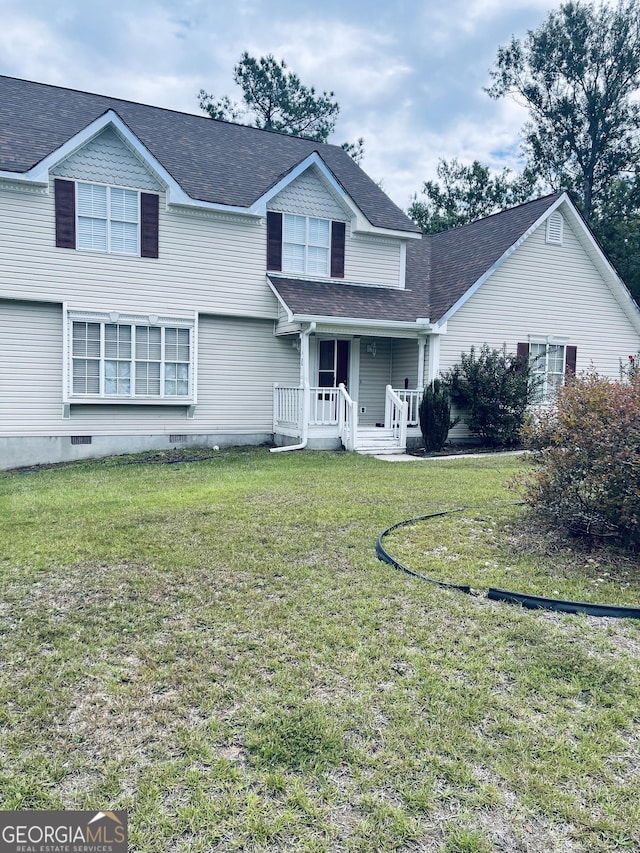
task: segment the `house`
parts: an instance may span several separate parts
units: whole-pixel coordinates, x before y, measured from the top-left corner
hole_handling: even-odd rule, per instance
[[[424,386],[474,345],[528,347],[552,384],[568,369],[595,368],[617,377],[619,362],[640,347],[640,312],[566,194],[548,196],[454,231],[422,239],[418,228],[339,147],[92,94],[0,76],[0,432],[0,468],[158,448],[274,442],[278,446],[394,451],[418,435],[417,406]]]

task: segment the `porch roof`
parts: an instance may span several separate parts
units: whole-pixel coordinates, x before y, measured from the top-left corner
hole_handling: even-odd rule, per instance
[[[396,322],[413,323],[428,317],[435,324],[518,243],[534,224],[563,196],[556,193],[502,212],[470,224],[435,235],[426,235],[420,240],[408,241],[407,248],[405,288],[379,287],[297,279],[268,275],[269,280],[280,300],[292,315],[308,317],[320,316],[341,319],[348,318],[392,323]]]
[[[429,316],[428,288],[424,285],[397,289],[360,285],[343,284],[334,282],[302,280],[269,275],[268,279],[279,298],[293,317],[329,317],[339,319],[360,319],[364,321],[374,321],[412,323],[421,320],[425,322]]]

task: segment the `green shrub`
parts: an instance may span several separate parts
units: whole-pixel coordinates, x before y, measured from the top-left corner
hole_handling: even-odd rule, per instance
[[[525,500],[544,519],[575,534],[602,539],[606,538],[633,548],[640,546],[640,374],[631,372],[628,381],[612,381],[591,372],[578,377],[559,391],[554,409],[541,415],[524,430],[526,443],[534,450],[533,460],[536,470],[527,482]]]
[[[447,439],[449,430],[458,423],[459,417],[451,421],[451,403],[448,388],[440,380],[436,379],[426,387],[419,408],[419,420],[425,448],[431,452],[441,450]]]
[[[460,362],[445,374],[444,380],[449,388],[452,402],[464,413],[464,420],[470,431],[479,437],[485,445],[493,447],[510,447],[518,444],[528,404],[532,401],[535,381],[528,361],[522,361],[517,355],[507,352],[505,346],[501,350],[489,348],[485,343],[477,356],[473,346],[468,354],[462,352]]]

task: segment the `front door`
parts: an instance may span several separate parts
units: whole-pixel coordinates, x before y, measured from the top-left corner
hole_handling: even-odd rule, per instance
[[[318,386],[325,388],[337,388],[342,382],[348,389],[350,344],[350,340],[319,339],[319,355]]]

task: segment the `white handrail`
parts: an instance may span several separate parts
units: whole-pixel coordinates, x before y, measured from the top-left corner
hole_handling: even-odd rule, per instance
[[[401,448],[406,448],[406,438],[408,414],[408,402],[402,400],[394,390],[391,385],[386,385],[385,410],[385,428],[393,430],[393,434]]]
[[[348,393],[343,383],[340,383],[338,389],[339,393],[338,414],[338,423],[340,436],[342,443],[346,450],[356,450],[357,425],[358,419],[357,402],[352,399]]]
[[[394,388],[393,390],[400,399],[408,402],[408,424],[419,424],[419,408],[424,392],[420,389],[400,389]]]

